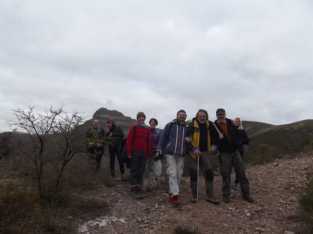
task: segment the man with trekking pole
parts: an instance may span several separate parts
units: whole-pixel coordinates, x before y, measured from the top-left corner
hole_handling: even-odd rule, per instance
[[[199,200],[200,172],[200,168],[205,180],[207,200],[209,202],[217,205],[219,202],[214,195],[214,188],[213,184],[214,180],[214,166],[216,165],[215,161],[217,161],[216,150],[215,144],[218,134],[215,127],[213,122],[209,121],[207,111],[200,109],[189,125],[188,124],[187,138],[190,143],[189,152],[189,161],[190,183],[192,195],[192,202],[195,203]]]

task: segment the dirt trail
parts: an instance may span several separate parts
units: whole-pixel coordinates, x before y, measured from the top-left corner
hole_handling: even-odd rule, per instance
[[[146,198],[142,200],[136,200],[129,195],[129,187],[127,183],[117,182],[117,185],[111,188],[103,187],[88,195],[109,201],[110,211],[97,219],[87,220],[82,220],[79,233],[84,234],[117,233],[151,234],[170,233],[174,233],[176,226],[185,226],[196,229],[201,233],[245,233],[249,234],[254,233],[284,233],[287,231],[296,232],[302,224],[299,222],[297,196],[304,188],[306,180],[306,174],[313,170],[313,154],[293,159],[283,160],[278,160],[270,164],[255,166],[248,169],[248,176],[250,180],[251,188],[253,196],[256,200],[256,204],[250,204],[242,201],[239,193],[236,193],[231,203],[227,204],[222,203],[218,206],[205,202],[204,188],[201,189],[200,200],[197,204],[190,203],[191,194],[190,193],[187,178],[183,183],[183,190],[182,199],[184,204],[181,209],[172,208],[167,202],[167,195],[164,188],[152,193],[148,193]],[[218,176],[215,183],[216,193],[219,198],[221,197],[221,178]]]

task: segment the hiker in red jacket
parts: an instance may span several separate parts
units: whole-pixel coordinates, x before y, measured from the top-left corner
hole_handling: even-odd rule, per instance
[[[131,192],[138,193],[142,193],[143,181],[143,177],[145,170],[146,159],[150,158],[151,152],[151,135],[150,137],[151,132],[149,128],[145,124],[146,115],[142,112],[137,113],[137,123],[129,129],[127,140],[127,154],[131,161],[130,176]]]

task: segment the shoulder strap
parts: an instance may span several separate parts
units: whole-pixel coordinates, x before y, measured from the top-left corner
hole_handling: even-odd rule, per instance
[[[223,139],[224,137],[224,136],[217,126],[214,122],[212,122],[214,127],[216,130],[218,134],[220,139]]]

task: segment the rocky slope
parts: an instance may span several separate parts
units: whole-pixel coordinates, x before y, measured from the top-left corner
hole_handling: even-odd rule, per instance
[[[190,203],[190,193],[187,178],[183,182],[183,190],[182,195],[183,205],[181,209],[171,207],[167,202],[166,185],[155,191],[147,194],[146,198],[142,200],[136,200],[130,196],[128,184],[117,181],[115,186],[111,188],[101,187],[92,194],[88,193],[88,197],[107,200],[110,205],[110,212],[106,212],[95,219],[80,221],[79,234],[119,233],[150,234],[171,233],[206,233],[223,233],[228,234],[249,233],[301,233],[302,222],[299,220],[298,203],[298,195],[304,188],[306,181],[306,174],[313,170],[313,154],[307,155],[299,155],[295,159],[277,160],[271,164],[254,166],[248,169],[248,176],[250,180],[252,193],[256,200],[256,204],[250,204],[242,201],[238,192],[234,193],[235,197],[230,204],[226,204],[222,203],[218,206],[210,204],[205,201],[204,188],[202,190],[200,201],[196,204]],[[221,178],[218,177],[215,184],[218,197],[221,197]],[[195,232],[182,232],[187,230]]]

